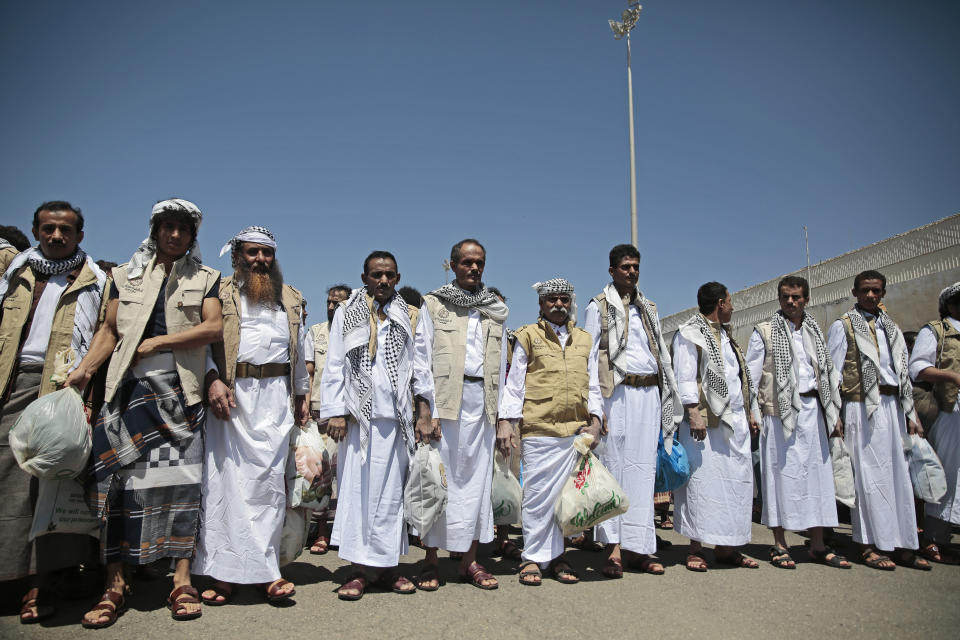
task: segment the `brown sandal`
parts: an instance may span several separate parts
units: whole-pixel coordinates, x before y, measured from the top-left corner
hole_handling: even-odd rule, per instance
[[[740,551],[734,551],[730,553],[721,555],[714,553],[717,563],[741,568],[758,569],[760,565],[754,560],[745,556]]]
[[[313,555],[322,555],[328,553],[329,539],[325,536],[321,535],[314,541],[309,550],[309,553]]]
[[[465,573],[460,574],[460,581],[471,584],[476,587],[485,590],[494,590],[498,588],[498,581],[493,584],[482,584],[486,580],[497,579],[486,570],[478,562],[474,561],[467,568]]]
[[[201,600],[197,591],[194,587],[188,584],[176,588],[167,598],[168,607],[171,611],[171,617],[177,621],[186,621],[195,619],[201,617],[202,613],[202,609],[192,612],[187,612],[186,604],[201,604]]]
[[[44,589],[33,587],[23,597],[21,601],[22,605],[19,614],[20,624],[33,624],[38,623],[53,616],[55,612],[54,605],[49,602],[51,598],[49,593]],[[36,613],[30,610],[36,608]]]
[[[550,570],[554,579],[563,584],[575,584],[579,582],[579,576],[574,572],[572,568],[562,555],[550,563]]]
[[[284,578],[280,578],[270,583],[264,585],[264,593],[267,600],[272,603],[276,603],[290,598],[296,594],[295,587],[288,592],[284,592],[280,591],[281,588],[293,584]]]
[[[613,579],[619,579],[623,577],[623,564],[621,558],[608,558],[601,570],[601,572],[606,578]]]
[[[522,551],[514,541],[508,538],[498,543],[498,549],[502,558],[514,560],[520,560],[522,557]]]
[[[228,604],[232,598],[233,592],[232,584],[221,581],[216,581],[207,589],[202,592],[200,596],[204,605],[213,606],[222,606]],[[202,595],[208,591],[212,591],[215,595],[211,599]],[[221,601],[216,598],[223,598]]]
[[[708,572],[708,565],[702,551],[697,552],[690,552],[687,556],[685,563],[686,568],[691,571],[698,572]]]
[[[960,560],[955,553],[948,551],[941,551],[936,543],[929,543],[922,547],[917,553],[922,556],[931,561],[938,563],[950,565],[955,565],[960,564]]]
[[[416,585],[404,576],[395,574],[392,571],[386,570],[377,578],[374,584],[381,588],[392,591],[397,594],[406,595],[413,594],[417,590]],[[410,588],[405,588],[408,584]]]
[[[417,578],[416,585],[417,589],[429,592],[437,591],[440,585],[439,570],[438,566],[434,564],[423,564],[420,574]],[[433,586],[423,586],[425,583],[435,581],[437,584]]]
[[[367,584],[366,576],[361,573],[353,575],[350,580],[345,583],[337,590],[338,599],[348,601],[355,601],[359,600],[363,597]],[[355,594],[349,594],[342,591],[346,589],[355,590],[359,592]]]
[[[542,573],[537,562],[531,561],[526,561],[520,565],[519,580],[520,584],[528,586],[540,586],[542,583]],[[539,579],[537,580],[532,580],[533,576]],[[532,570],[528,568],[532,566]]]
[[[647,573],[653,575],[663,575],[665,570],[662,564],[656,556],[650,555],[641,556],[643,555],[637,557],[634,561],[630,563],[630,567],[637,569],[643,573]]]
[[[108,627],[115,623],[118,617],[122,615],[127,609],[124,594],[111,590],[106,590],[95,607],[86,613],[99,613],[98,618],[106,616],[107,620],[102,622],[98,621],[88,621],[85,615],[80,624],[85,628],[100,629]]]

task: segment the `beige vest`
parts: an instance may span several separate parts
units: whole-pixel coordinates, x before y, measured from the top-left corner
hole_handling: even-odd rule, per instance
[[[609,349],[608,302],[604,292],[592,299],[597,303],[600,320],[600,333],[598,355],[598,375],[601,391],[604,398],[610,398],[614,391],[614,383],[613,368],[609,358]],[[652,329],[644,311],[638,307],[639,313],[651,352],[658,365],[658,376],[662,388],[662,369],[659,348]],[[625,334],[629,331],[629,314],[627,312],[624,327]],[[628,303],[628,299],[620,299],[625,308]]]
[[[0,398],[5,392],[13,374],[23,333],[33,301],[33,292],[36,281],[33,270],[25,264],[18,274],[11,279],[7,295],[3,302],[0,323]],[[74,316],[79,295],[82,290],[90,286],[96,286],[97,278],[88,265],[84,264],[76,279],[62,293],[56,307],[42,373],[40,392],[41,396],[56,390],[56,385],[51,381],[56,353],[71,347],[74,325]]]
[[[697,383],[699,399],[698,408],[709,428],[714,428],[720,425],[720,417],[714,414],[710,409],[704,394],[701,379],[701,373],[703,366],[703,360],[706,356],[702,351],[701,347],[697,346],[698,365],[697,370]],[[741,390],[744,403],[744,409],[748,416],[750,415],[751,397],[751,391],[747,383],[745,358],[742,351],[728,330],[727,335],[739,365],[739,377],[741,381]],[[721,337],[718,323],[705,319],[718,345],[721,345]]]
[[[857,346],[852,324],[847,316],[840,317],[846,336],[847,347],[841,372],[841,383],[840,390],[843,402],[863,402],[861,375],[861,361],[860,352]]]
[[[572,321],[567,325],[570,332],[565,349],[561,348],[558,337],[551,327],[541,318],[537,323],[524,326],[516,332],[517,342],[526,352],[528,361],[525,383],[521,437],[540,436],[563,437],[572,435],[590,420],[588,405],[589,393],[588,360],[592,346],[592,336],[582,329],[574,327]]]
[[[460,415],[465,364],[469,310],[429,294],[424,297],[424,303],[434,325],[434,340],[432,356],[432,368],[435,386],[435,400],[439,418],[449,420],[458,420]],[[496,421],[503,331],[503,324],[489,318],[481,313],[480,327],[484,348],[483,372],[484,386],[484,407],[489,424],[494,425]]]
[[[321,393],[321,377],[327,355],[329,336],[329,322],[315,324],[310,327],[314,353],[314,365],[313,382],[311,390],[311,408],[316,409],[320,409],[319,400]]]
[[[762,339],[765,353],[760,380],[758,382],[758,401],[762,415],[779,417],[779,404],[777,399],[775,366],[774,355],[771,340],[771,321],[764,321],[754,326]],[[817,389],[819,389],[820,373],[819,368],[814,364],[814,369],[817,382]]]
[[[937,349],[936,368],[944,370],[960,371],[960,334],[946,319],[929,325],[934,332],[937,340]],[[939,382],[934,385],[934,394],[936,398],[939,410],[946,413],[951,413],[956,403],[958,395],[958,385],[947,382]]]
[[[154,257],[148,264],[141,278],[128,281],[126,265],[121,265],[113,269],[112,273],[119,295],[117,314],[117,331],[119,339],[110,361],[106,379],[105,402],[110,402],[132,363],[161,287],[165,272],[163,265],[156,265]],[[166,325],[168,334],[172,335],[201,324],[201,304],[205,295],[220,277],[220,272],[204,265],[197,265],[192,258],[184,256],[173,263],[171,276],[163,293]],[[203,400],[202,386],[206,361],[206,345],[188,349],[175,349],[173,353],[182,389],[188,406],[196,404]]]
[[[5,247],[0,250],[0,275],[3,275],[12,260],[19,252],[15,247]]]
[[[240,292],[234,283],[233,275],[224,279],[221,284],[219,295],[223,310],[223,320],[224,324],[223,341],[212,347],[214,358],[220,372],[220,377],[229,388],[234,388],[240,340],[240,327],[241,323],[240,312]],[[303,357],[300,351],[299,340],[302,306],[302,294],[292,286],[283,284],[281,294],[281,305],[286,314],[289,333],[288,352],[290,359],[289,387],[292,393],[295,389],[294,373],[299,360]]]

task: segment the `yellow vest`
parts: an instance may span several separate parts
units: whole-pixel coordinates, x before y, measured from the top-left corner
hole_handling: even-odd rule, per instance
[[[16,365],[20,343],[33,301],[33,294],[36,278],[29,265],[25,265],[11,280],[7,295],[3,302],[0,323],[0,397],[5,393]],[[97,277],[85,262],[77,278],[62,293],[56,307],[42,373],[40,392],[41,396],[56,390],[56,385],[50,381],[57,352],[70,348],[74,329],[74,317],[79,294],[84,288],[97,285]]]
[[[12,260],[19,252],[15,247],[5,247],[0,250],[0,275],[3,275]]]
[[[464,377],[469,310],[429,294],[424,297],[424,303],[434,325],[434,340],[432,356],[432,369],[435,385],[435,402],[440,419],[459,420]],[[503,329],[503,324],[489,318],[481,313],[480,325],[484,348],[483,374],[484,382],[484,406],[488,421],[492,425],[496,422]]]
[[[310,327],[314,353],[314,366],[313,383],[311,391],[311,409],[320,409],[319,399],[321,394],[321,387],[320,382],[327,355],[329,336],[329,322],[315,324]]]
[[[611,397],[614,391],[614,383],[613,368],[609,358],[609,335],[607,299],[605,293],[601,293],[593,299],[597,304],[600,320],[600,333],[598,353],[598,376],[602,395],[605,399]],[[648,344],[658,366],[658,377],[662,385],[662,375],[663,375],[658,345],[645,313],[638,307],[639,313],[644,330],[648,340]],[[624,328],[625,333],[629,331],[629,313],[627,313]],[[628,299],[622,298],[620,303],[626,308],[630,303]]]
[[[112,273],[119,295],[117,314],[117,330],[119,340],[110,361],[106,378],[105,402],[110,402],[132,363],[161,287],[165,273],[163,265],[156,265],[154,257],[148,264],[141,278],[128,281],[126,265],[121,265],[113,269]],[[175,334],[200,324],[202,303],[205,295],[220,277],[220,272],[204,265],[197,265],[192,258],[185,256],[173,262],[171,275],[163,295],[167,334]],[[175,349],[173,353],[182,389],[188,406],[196,404],[203,400],[202,384],[206,365],[206,345],[188,349]]]
[[[779,416],[779,404],[777,400],[775,367],[774,356],[771,340],[771,321],[763,321],[755,326],[763,341],[765,354],[760,379],[757,383],[758,391],[758,402],[763,416]],[[817,383],[819,389],[820,372],[818,367],[814,366]]]
[[[212,346],[214,357],[220,373],[220,377],[229,388],[234,389],[236,368],[240,341],[240,293],[234,282],[233,275],[222,280],[219,295],[223,312],[223,341]],[[300,353],[299,338],[302,306],[302,294],[292,286],[284,284],[281,291],[281,305],[286,313],[289,333],[288,353],[290,360],[289,389],[295,391],[294,374],[297,363],[304,356]]]
[[[937,343],[937,349],[936,368],[945,370],[960,371],[960,333],[945,319],[938,322],[934,322],[929,324],[936,337]],[[934,394],[936,398],[939,410],[946,413],[951,413],[956,403],[959,389],[956,384],[948,382],[939,382],[934,385]]]
[[[842,400],[846,402],[863,402],[861,375],[861,359],[851,322],[847,316],[840,317],[846,336],[847,347],[841,372],[841,384],[840,389]]]
[[[558,337],[542,317],[536,324],[525,325],[516,332],[517,344],[521,346],[527,354],[528,362],[525,381],[525,392],[522,413],[521,437],[540,436],[563,437],[572,435],[590,420],[588,407],[589,389],[588,360],[592,346],[592,337],[585,330],[574,327],[572,322],[568,323],[569,335],[565,349],[561,348]]]

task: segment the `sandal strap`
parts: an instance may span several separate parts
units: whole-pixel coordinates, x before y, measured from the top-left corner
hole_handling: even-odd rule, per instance
[[[177,588],[169,595],[168,599],[169,603],[186,604],[200,603],[199,593],[193,586],[188,584],[189,585],[183,585]]]
[[[469,576],[472,581],[477,582],[481,582],[485,580],[489,580],[494,578],[494,576],[475,560],[467,568],[465,573]]]
[[[341,586],[338,590],[349,589],[355,589],[363,592],[367,586],[367,579],[365,575],[360,574],[356,574],[343,584]]]
[[[268,595],[274,596],[283,595],[279,590],[285,586],[291,583],[287,580],[283,578],[280,578],[275,581],[267,584],[265,590]]]

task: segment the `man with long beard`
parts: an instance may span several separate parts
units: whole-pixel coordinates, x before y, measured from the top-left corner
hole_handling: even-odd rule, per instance
[[[220,377],[208,375],[207,395],[214,417],[207,422],[201,527],[194,572],[216,578],[216,582],[200,596],[207,605],[223,605],[229,601],[235,584],[261,584],[268,602],[282,601],[295,594],[294,585],[280,576],[279,549],[286,505],[285,474],[291,428],[306,424],[309,381],[303,355],[302,295],[284,282],[275,254],[277,243],[272,233],[264,227],[248,227],[235,236],[220,252],[231,251],[234,275],[224,280],[219,293],[224,310],[223,341],[212,346]]]

